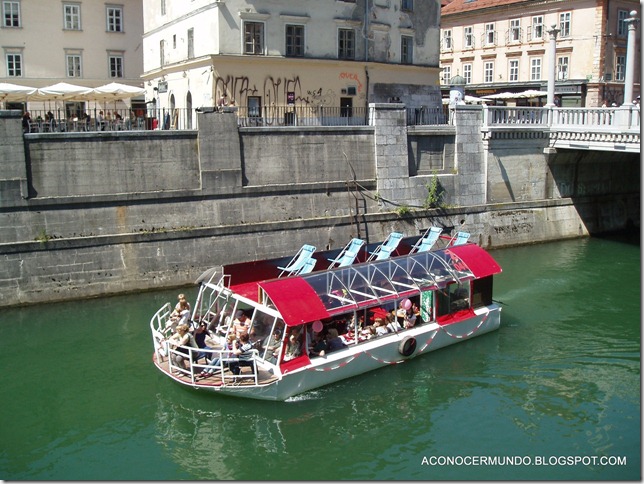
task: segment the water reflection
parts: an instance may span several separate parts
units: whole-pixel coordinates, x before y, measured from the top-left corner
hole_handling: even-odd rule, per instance
[[[263,478],[278,479],[312,479],[319,468],[319,456],[334,455],[333,469],[324,469],[325,479],[338,479],[350,475],[373,479],[389,472],[394,479],[396,470],[403,462],[407,476],[412,468],[417,472],[423,471],[418,465],[424,449],[440,444],[432,437],[432,414],[435,409],[449,409],[453,402],[470,396],[482,382],[479,378],[451,380],[449,375],[478,374],[488,366],[490,349],[496,345],[497,338],[492,333],[471,341],[486,341],[487,345],[476,345],[466,341],[460,345],[470,347],[470,356],[478,356],[464,360],[451,355],[445,350],[399,365],[389,367],[294,397],[285,402],[258,402],[202,393],[178,391],[157,394],[156,426],[158,440],[166,448],[169,458],[196,477],[208,475],[215,479],[241,479],[254,477],[261,470]],[[252,472],[239,464],[248,460],[248,456],[255,456]],[[186,459],[186,449],[204,450]],[[291,461],[298,462],[291,470],[288,465]]]

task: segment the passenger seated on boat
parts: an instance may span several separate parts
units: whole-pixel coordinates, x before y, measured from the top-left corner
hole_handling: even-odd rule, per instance
[[[373,338],[376,337],[376,330],[375,326],[371,325],[366,327],[361,331],[361,335],[368,340]]]
[[[396,313],[397,321],[402,324],[403,328],[408,329],[414,326],[416,321],[416,316],[413,311],[413,307],[409,300],[402,300]],[[403,305],[407,302],[407,310]]]
[[[188,370],[184,363],[186,360],[190,363],[190,352],[189,348],[199,349],[193,336],[189,331],[189,326],[186,324],[179,324],[177,327],[177,332],[172,335],[168,340],[170,346],[176,349],[176,352],[172,352],[172,360],[175,365],[185,370]],[[196,358],[197,352],[193,352]]]
[[[200,349],[211,350],[213,349],[206,344],[206,339],[209,335],[208,336],[207,326],[205,321],[201,321],[197,326],[194,333],[194,337],[197,345]],[[212,353],[209,351],[201,351],[195,360],[199,360],[203,358],[208,359],[212,358]]]
[[[414,302],[413,301],[412,307],[412,311],[416,318],[416,324],[418,324],[422,323],[421,314],[421,312],[419,306]]]
[[[386,328],[391,332],[397,332],[402,330],[403,328],[402,327],[392,313],[388,313],[385,317]]]
[[[386,324],[384,319],[379,317],[377,317],[374,322],[374,326],[376,333],[377,336],[381,336],[389,333],[389,331]]]
[[[236,339],[233,343],[232,358],[229,365],[230,369],[233,374],[238,375],[241,373],[241,366],[250,366],[254,373],[253,347],[250,342],[249,333],[242,333],[238,342]]]
[[[187,310],[189,315],[191,308],[184,294],[178,294],[178,302],[175,306],[171,318],[181,318],[185,316]]]
[[[327,354],[341,349],[346,347],[346,345],[342,339],[339,335],[337,329],[333,328],[329,328],[326,336],[327,346],[326,352]]]
[[[327,344],[324,333],[321,330],[320,332],[314,333],[313,340],[309,350],[309,356],[313,357],[320,356],[325,356],[327,348]]]
[[[184,323],[188,324],[190,319],[190,305],[187,300],[184,294],[178,294],[178,302],[175,307],[170,316],[170,318],[166,324],[165,331],[167,332],[171,330],[174,334],[178,325]]]
[[[233,330],[235,333],[237,338],[240,338],[243,333],[248,333],[249,329],[249,323],[245,314],[242,310],[238,310],[235,315],[235,318],[233,322]]]
[[[212,359],[207,362],[207,367],[200,374],[201,377],[206,377],[210,376],[216,372],[220,367],[220,361],[222,358],[225,360],[231,357],[233,348],[233,344],[236,339],[234,333],[229,333],[226,343],[222,348],[219,353],[215,352],[212,353]]]
[[[288,361],[300,356],[301,354],[301,345],[300,336],[294,332],[290,334],[286,348],[285,354],[283,360]]]
[[[406,330],[407,329],[414,327],[416,323],[416,316],[411,309],[406,311],[404,318],[403,326]]]
[[[265,357],[268,361],[272,363],[276,363],[279,352],[281,345],[281,333],[278,329],[273,333],[273,337],[267,345],[266,351],[265,353]]]
[[[361,331],[364,326],[364,314],[361,314],[355,313],[355,315],[350,321],[348,325],[348,331],[352,332],[356,330]],[[357,320],[357,325],[356,322],[356,318]]]

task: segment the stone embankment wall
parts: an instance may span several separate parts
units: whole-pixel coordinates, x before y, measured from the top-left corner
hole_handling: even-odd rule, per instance
[[[126,133],[22,134],[19,112],[0,111],[0,307],[191,284],[206,269],[214,265],[293,254],[304,242],[328,249],[342,247],[354,235],[373,243],[394,230],[415,236],[430,225],[461,227],[473,234],[473,240],[488,248],[576,237],[639,223],[639,158],[621,153],[571,152],[543,155],[548,139],[482,139],[480,109],[466,106],[457,110],[455,127],[406,127],[404,106],[396,104],[372,105],[371,126],[335,128],[328,127],[238,128],[234,113],[200,113],[198,131],[147,131]],[[442,209],[424,209],[429,185],[435,178],[444,192]]]

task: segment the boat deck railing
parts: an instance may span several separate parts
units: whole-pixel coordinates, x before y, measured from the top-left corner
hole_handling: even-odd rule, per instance
[[[252,364],[248,365],[242,360],[239,374],[234,374],[230,369],[230,363],[240,363],[240,359],[229,355],[230,351],[216,348],[195,348],[182,346],[175,348],[170,347],[167,341],[168,331],[167,326],[172,310],[170,303],[166,303],[155,313],[150,322],[155,352],[155,357],[158,364],[167,364],[167,371],[182,378],[186,378],[193,384],[199,383],[201,373],[205,370],[214,370],[213,375],[223,386],[243,384],[245,380],[257,386],[260,382],[258,351],[253,349]],[[187,368],[176,364],[174,357],[181,357],[189,363]],[[218,363],[214,366],[207,363],[218,357]],[[210,380],[211,385],[214,380]]]

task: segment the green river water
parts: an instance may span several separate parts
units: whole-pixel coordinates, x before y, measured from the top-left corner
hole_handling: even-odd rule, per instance
[[[483,480],[641,480],[640,246],[606,239],[591,238],[492,251],[505,271],[495,279],[495,298],[503,303],[502,324],[498,331],[296,397],[286,402],[249,401],[185,389],[162,376],[153,365],[149,318],[165,301],[175,302],[177,291],[165,291],[4,310],[0,312],[2,366],[0,480],[163,480],[230,479],[247,480]],[[186,290],[193,300],[196,289]]]

